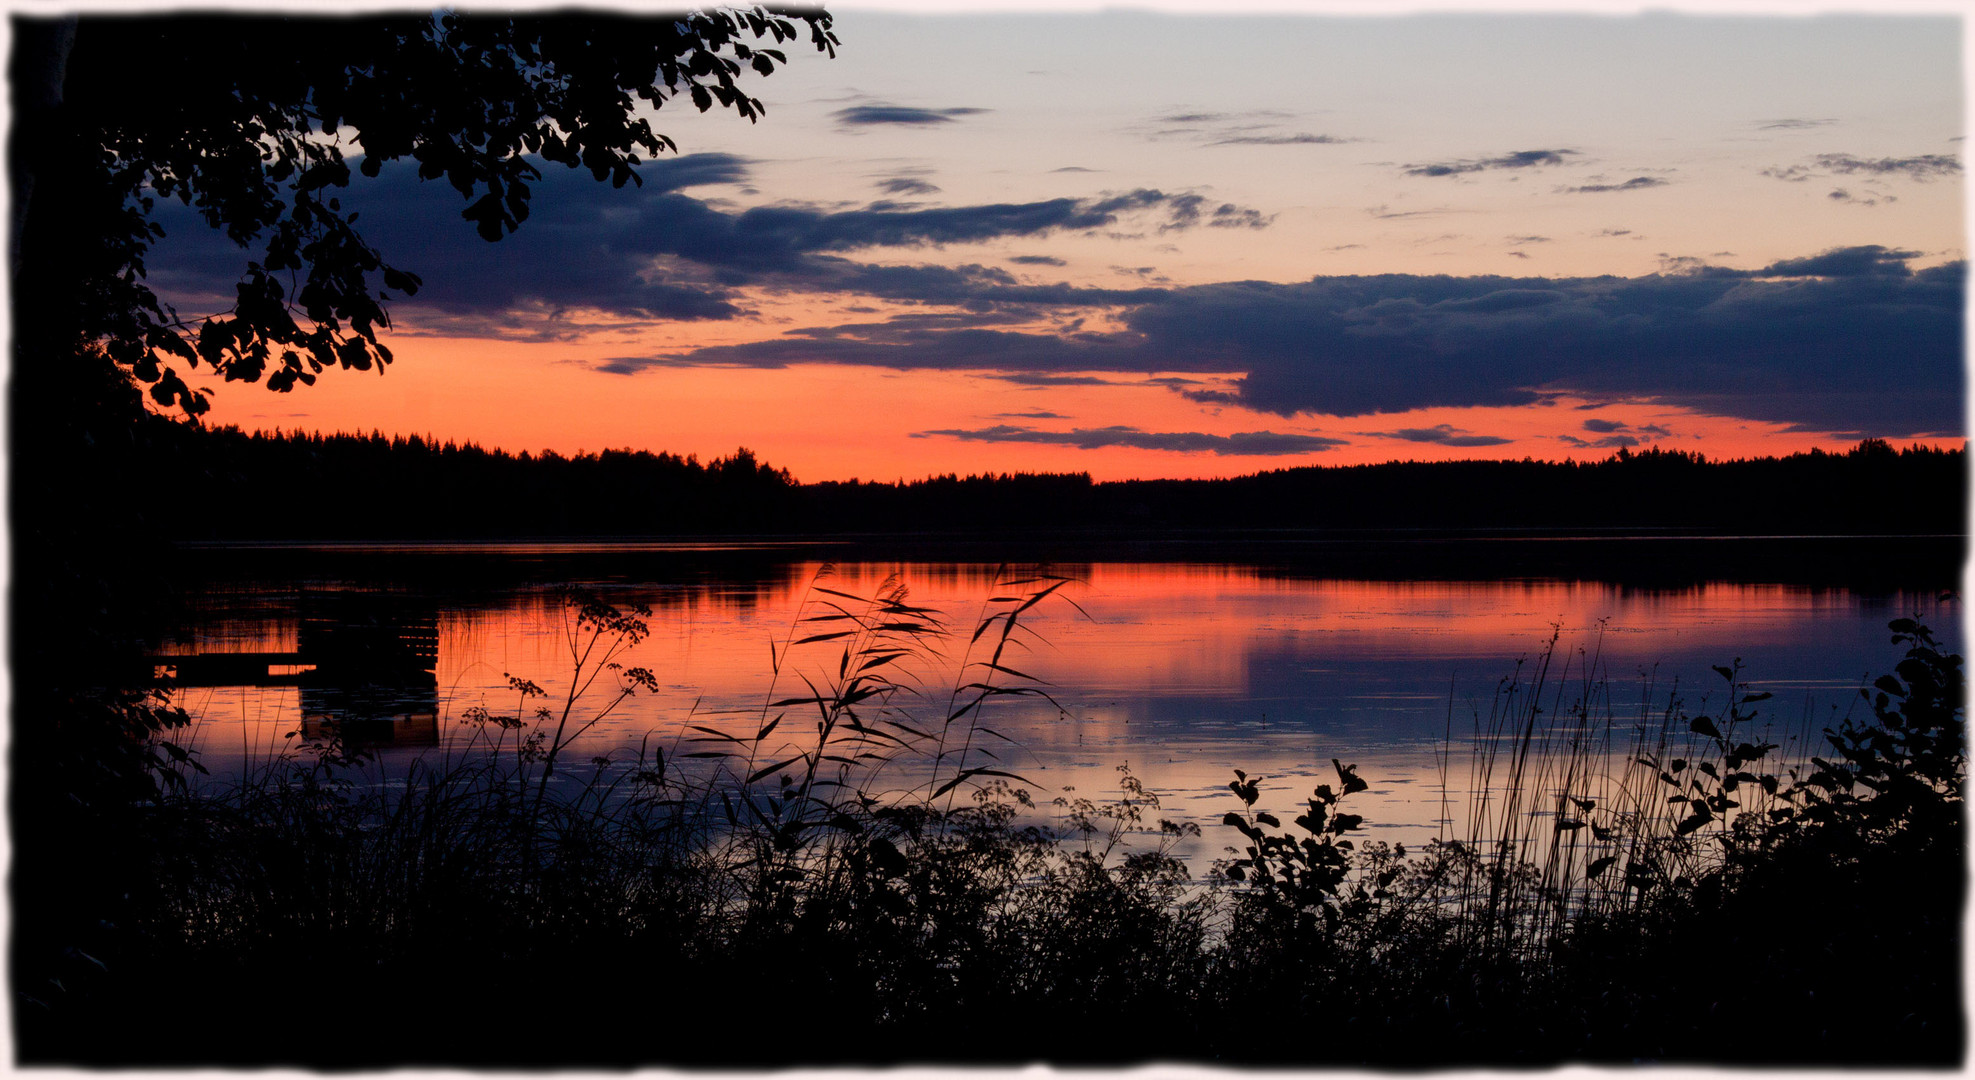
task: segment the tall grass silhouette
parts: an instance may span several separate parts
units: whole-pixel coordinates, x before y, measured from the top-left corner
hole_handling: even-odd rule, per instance
[[[1198,1059],[1310,1065],[1662,1060],[1943,1062],[1961,1053],[1957,959],[1964,754],[1961,662],[1911,619],[1891,625],[1906,655],[1827,731],[1777,723],[1734,663],[1695,708],[1667,687],[1621,717],[1595,651],[1547,650],[1515,670],[1457,738],[1450,712],[1442,833],[1419,849],[1366,841],[1351,799],[1368,785],[1348,763],[1282,818],[1260,800],[1261,777],[1234,773],[1229,857],[1201,878],[1174,852],[1199,826],[1160,819],[1158,795],[1122,769],[1114,798],[1055,798],[1055,830],[991,721],[1007,702],[1062,706],[1017,656],[1042,605],[1068,601],[1068,578],[1006,571],[970,620],[919,605],[895,577],[868,593],[839,589],[826,567],[768,652],[763,705],[740,725],[687,715],[674,736],[581,761],[580,736],[657,680],[629,662],[649,614],[576,589],[561,596],[570,675],[558,702],[529,678],[510,674],[511,714],[475,706],[453,719],[465,737],[389,778],[366,770],[357,747],[332,745],[270,763],[232,783],[173,787],[143,818],[150,861],[132,898],[134,949],[28,1016],[32,1060],[313,1065],[735,1063]],[[281,1011],[298,994],[426,1020],[389,1038],[306,1038]],[[86,1035],[106,1009],[137,1008],[167,988],[205,1004],[171,1043]],[[1827,969],[1832,950],[1865,949],[1931,997],[1892,996]],[[1825,1020],[1829,1008],[1903,1040],[1891,1046]],[[1719,1021],[1723,1011],[1760,1019],[1765,1040]],[[1896,917],[1883,911],[1887,881],[1904,890]],[[790,1043],[762,1036],[773,1024],[804,1033]]]

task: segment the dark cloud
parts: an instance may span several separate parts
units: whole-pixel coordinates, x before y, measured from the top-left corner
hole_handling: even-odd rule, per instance
[[[1635,430],[1641,434],[1663,438],[1671,436],[1671,430],[1663,426],[1650,424],[1646,425],[1639,425]]]
[[[1604,448],[1611,449],[1637,447],[1641,442],[1631,435],[1615,434],[1593,441],[1589,441],[1566,434],[1555,437],[1560,441],[1577,448]]]
[[[1044,410],[1021,412],[1009,412],[993,414],[995,419],[1069,419],[1064,415]]]
[[[461,215],[467,200],[445,183],[419,181],[412,162],[388,164],[376,179],[359,181],[339,196],[346,210],[358,211],[363,236],[393,264],[420,274],[426,282],[415,298],[400,300],[393,310],[417,310],[419,328],[465,334],[515,335],[525,325],[560,336],[588,329],[564,318],[568,310],[595,309],[615,319],[694,320],[733,318],[746,312],[733,288],[740,280],[673,258],[696,246],[714,251],[736,230],[732,217],[680,192],[692,186],[739,182],[747,175],[747,160],[727,154],[697,154],[649,161],[637,170],[642,183],[617,190],[558,165],[542,165],[529,218],[519,230],[494,246],[480,239]],[[169,295],[228,296],[246,257],[184,207],[168,202],[155,215],[168,232],[154,256],[155,282]]]
[[[1406,166],[1404,170],[1407,175],[1434,177],[1450,176],[1489,170],[1519,169],[1564,164],[1564,156],[1576,154],[1572,149],[1519,151],[1493,158],[1463,160]]]
[[[1215,208],[1205,222],[1208,227],[1223,228],[1243,228],[1258,229],[1266,227],[1274,221],[1274,215],[1264,215],[1255,209],[1239,207],[1224,203]]]
[[[492,248],[458,217],[466,202],[449,185],[419,182],[411,163],[393,165],[341,196],[347,208],[360,210],[364,236],[394,264],[422,275],[426,287],[395,307],[421,329],[463,335],[579,334],[595,327],[570,320],[569,312],[593,311],[612,321],[732,319],[749,311],[740,290],[752,286],[813,290],[984,309],[1014,305],[1116,305],[1154,300],[1154,290],[1081,290],[1067,285],[1021,285],[1006,270],[975,266],[864,265],[840,254],[876,247],[918,247],[1121,227],[1127,220],[1149,220],[1165,230],[1267,223],[1252,210],[1146,189],[1082,199],[1062,198],[1029,203],[920,208],[881,204],[843,212],[802,205],[767,206],[732,213],[681,193],[680,188],[743,176],[746,162],[721,154],[649,162],[639,170],[646,183],[617,190],[551,165],[535,183],[531,216],[519,230]],[[170,296],[209,298],[230,296],[243,262],[242,254],[189,210],[171,203],[157,212],[169,233],[153,260],[154,281]]]
[[[682,364],[769,367],[815,362],[1000,372],[1025,385],[1183,372],[1227,377],[1215,390],[1175,388],[1200,400],[1286,416],[1308,413],[1357,416],[1427,407],[1532,404],[1564,391],[1604,400],[1656,401],[1723,415],[1894,437],[1962,431],[1963,263],[1913,271],[1914,252],[1869,245],[1835,250],[1750,271],[1670,259],[1669,272],[1635,278],[1381,276],[1118,289],[1022,283],[1000,266],[871,265],[847,256],[863,247],[927,245],[1116,227],[1126,216],[1211,221],[1214,206],[1151,190],[1020,204],[881,211],[785,206],[723,211],[678,190],[744,174],[740,159],[696,156],[647,165],[645,186],[615,190],[558,167],[545,168],[529,221],[497,246],[482,242],[459,216],[466,202],[447,184],[419,184],[412,166],[394,167],[343,196],[386,259],[425,276],[426,288],[392,309],[410,331],[569,338],[593,328],[580,319],[729,319],[746,312],[748,290],[777,290],[926,306],[894,319],[792,330],[774,339],[605,362],[614,374]],[[230,296],[244,257],[223,236],[174,203],[156,213],[170,233],[151,259],[151,282],[173,298]],[[1111,312],[1100,333],[1072,321],[1101,309]]]
[[[1821,174],[1860,175],[1886,177],[1896,176],[1923,182],[1941,177],[1961,175],[1963,168],[1959,159],[1951,155],[1930,154],[1903,158],[1863,158],[1850,154],[1832,153],[1816,155],[1809,164],[1773,167],[1762,170],[1760,174],[1788,181],[1800,182]]]
[[[1053,256],[1039,255],[1021,255],[1010,257],[1009,261],[1024,265],[1038,265],[1058,267],[1067,265],[1067,261]]]
[[[887,193],[897,195],[926,195],[938,193],[942,190],[932,183],[912,177],[896,177],[880,181],[876,186]]]
[[[1724,268],[1712,265],[1700,257],[1683,255],[1675,256],[1662,252],[1659,256],[1662,274],[1695,275],[1702,274],[1740,276]]]
[[[1164,210],[1169,216],[1163,227],[1184,229],[1198,222],[1196,195],[1168,195],[1155,189],[1142,189],[1096,199],[1060,198],[1036,202],[902,210],[872,209],[832,212],[801,205],[751,208],[732,218],[728,235],[718,239],[766,249],[769,254],[784,257],[798,253],[972,242],[1008,236],[1036,236],[1056,231],[1083,231],[1116,225],[1124,213]],[[705,245],[679,253],[711,265],[734,258]]]
[[[1126,382],[1087,375],[1053,375],[1024,372],[1003,372],[991,374],[989,377],[1016,384],[1035,387],[1048,386],[1096,386],[1125,385]]]
[[[1628,430],[1630,425],[1618,421],[1598,418],[1592,418],[1584,421],[1583,426],[1586,430],[1601,434],[1608,434]]]
[[[1306,133],[1276,135],[1262,134],[1237,135],[1211,140],[1207,145],[1214,146],[1237,145],[1333,145],[1361,141],[1357,139]]]
[[[748,174],[748,159],[724,153],[698,153],[649,161],[638,169],[642,182],[641,189],[647,192],[675,191],[694,186],[744,182]]]
[[[1827,126],[1836,123],[1835,119],[1821,118],[1817,119],[1805,118],[1785,118],[1758,122],[1757,126],[1761,130],[1801,130]]]
[[[1600,231],[1599,236],[1604,237],[1618,237],[1632,235],[1633,230],[1621,228],[1616,229],[1608,228]]]
[[[1305,434],[1258,431],[1223,436],[1196,432],[1149,432],[1124,425],[1056,432],[1011,425],[1001,425],[977,430],[947,429],[914,433],[914,437],[944,437],[983,442],[1015,442],[1070,446],[1086,450],[1118,446],[1194,453],[1211,452],[1217,455],[1295,455],[1330,450],[1349,441]]]
[[[1502,437],[1470,434],[1445,423],[1431,428],[1408,428],[1391,431],[1360,433],[1369,436],[1396,439],[1419,443],[1428,443],[1456,447],[1476,447],[1500,445],[1513,441]]]
[[[681,359],[765,365],[804,361],[1003,371],[1035,383],[1062,372],[1188,372],[1230,375],[1229,389],[1183,391],[1190,399],[1288,416],[1304,413],[1356,416],[1438,406],[1529,406],[1566,392],[1607,400],[1656,401],[1716,414],[1897,437],[1962,430],[1962,263],[1910,271],[1911,252],[1864,245],[1776,263],[1755,272],[1674,260],[1680,271],[1633,278],[1540,278],[1412,276],[1320,277],[1302,283],[1238,282],[1132,292],[1081,291],[1118,302],[1121,330],[1050,335],[988,325],[952,330],[873,324],[808,330],[770,341],[697,350]],[[1079,289],[1036,289],[1032,301],[1077,303]],[[967,287],[1014,301],[1023,290],[976,281]]]
[[[1863,425],[1888,436],[1962,429],[1962,263],[1901,275],[1907,253],[1871,247],[1779,262],[1763,270],[1585,279],[1429,278],[1395,275],[1367,278],[1319,278],[1303,284],[1233,283],[1178,291],[1168,300],[1128,311],[1126,325],[1173,370],[1242,371],[1232,395],[1246,407],[1287,415],[1306,412],[1351,416],[1441,405],[1517,405],[1537,402],[1543,390],[1645,397],[1713,413],[1850,430]]]
[[[1926,155],[1904,158],[1865,159],[1846,154],[1823,154],[1814,159],[1816,166],[1838,174],[1899,175],[1916,181],[1962,174],[1962,165],[1958,159],[1949,155]]]
[[[1891,249],[1876,244],[1831,250],[1812,257],[1777,261],[1753,273],[1755,277],[1839,277],[1872,276],[1908,277],[1913,274],[1906,262],[1920,256],[1919,251]]]
[[[1667,181],[1658,177],[1638,176],[1618,184],[1590,184],[1559,189],[1567,193],[1599,193],[1617,191],[1631,191],[1667,185]]]
[[[951,123],[958,117],[978,114],[989,111],[981,108],[959,107],[932,109],[886,104],[873,104],[847,107],[832,114],[839,124],[850,126],[893,125],[909,125],[920,126]]]
[[[1054,374],[1067,371],[1129,371],[1149,374],[1160,369],[1152,358],[1143,356],[1111,335],[1084,332],[1057,335],[982,327],[936,327],[893,321],[799,330],[765,341],[701,348],[673,358],[676,362],[776,368],[798,363],[836,363],[901,369],[995,370],[1011,374],[1009,380],[1030,385],[1109,385],[1115,380]]]
[[[1209,227],[1258,229],[1267,227],[1273,220],[1273,215],[1266,216],[1254,209],[1240,207],[1231,203],[1222,203],[1209,209],[1206,197],[1192,193],[1169,197],[1170,222],[1161,228],[1167,230],[1188,228],[1203,224]]]
[[[1530,244],[1551,242],[1552,238],[1546,236],[1536,235],[1527,235],[1523,236],[1511,236],[1506,238],[1512,243],[1521,244]]]
[[[1225,390],[1196,390],[1179,387],[1169,387],[1188,399],[1205,404],[1243,406],[1243,401],[1238,393]]]
[[[1869,207],[1897,201],[1897,196],[1882,193],[1855,195],[1846,189],[1838,188],[1829,192],[1827,196],[1831,201]]]
[[[1154,118],[1154,124],[1173,125],[1149,130],[1145,133],[1152,139],[1181,138],[1195,141],[1204,146],[1265,146],[1334,145],[1364,141],[1358,138],[1284,130],[1282,124],[1291,114],[1275,110],[1262,109],[1235,113],[1196,111],[1171,114]]]
[[[1151,302],[1164,295],[1165,290],[1157,288],[1104,289],[1079,287],[1061,283],[1041,285],[1021,285],[1006,270],[973,264],[951,267],[932,265],[869,265],[834,257],[818,256],[805,259],[787,271],[767,279],[780,287],[858,294],[904,302],[959,305],[977,313],[1020,306],[1035,310],[1047,307],[1113,307]]]
[[[1392,211],[1384,204],[1367,210],[1372,217],[1383,220],[1435,216],[1457,212],[1449,208],[1439,207],[1422,210],[1400,211]]]
[[[613,357],[594,365],[594,370],[604,373],[622,375],[632,375],[652,367],[677,366],[667,364],[662,359],[647,357]]]

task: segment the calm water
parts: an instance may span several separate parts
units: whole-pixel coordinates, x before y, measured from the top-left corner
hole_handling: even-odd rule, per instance
[[[1775,695],[1764,707],[1778,727],[1815,730],[1854,701],[1857,688],[1898,660],[1884,624],[1917,615],[1958,648],[1959,605],[1926,592],[1864,595],[1844,589],[1740,583],[1648,590],[1587,581],[1367,581],[1288,576],[1256,566],[1102,561],[1052,568],[1078,580],[1029,611],[1004,664],[1038,678],[1053,698],[990,701],[974,744],[997,756],[967,759],[1029,778],[1044,805],[1066,787],[1093,798],[1112,794],[1123,765],[1163,799],[1165,816],[1202,822],[1212,853],[1230,838],[1214,823],[1236,803],[1224,787],[1236,768],[1268,777],[1266,802],[1285,809],[1333,773],[1331,758],[1357,764],[1373,788],[1352,800],[1381,838],[1423,840],[1444,815],[1440,749],[1451,734],[1457,755],[1503,679],[1558,640],[1551,673],[1574,689],[1587,678],[1604,681],[1611,714],[1624,725],[1658,713],[1678,694],[1692,711],[1718,701],[1724,683],[1710,668],[1741,661],[1750,688]],[[435,575],[424,583],[341,580],[308,573],[211,583],[194,592],[192,616],[174,654],[257,653],[302,660],[391,635],[425,643],[433,669],[362,690],[295,679],[301,665],[276,666],[253,686],[222,672],[180,692],[196,721],[191,740],[217,778],[285,751],[317,715],[376,716],[374,783],[415,755],[459,750],[476,729],[461,722],[470,707],[516,713],[509,673],[538,682],[558,708],[570,684],[569,616],[540,574],[490,584],[472,574]],[[842,653],[838,640],[795,647],[771,679],[771,647],[843,625],[801,619],[829,612],[823,588],[866,597],[902,581],[913,604],[940,609],[951,634],[936,642],[946,654],[888,664],[924,691],[892,700],[893,718],[926,730],[941,723],[958,677],[958,661],[1004,570],[979,563],[757,561],[744,570],[694,561],[676,573],[650,573],[651,551],[635,572],[583,574],[611,603],[650,605],[650,636],[620,660],[653,671],[662,690],[629,698],[586,730],[565,761],[624,760],[651,744],[675,757],[710,745],[690,742],[694,724],[743,736],[787,711],[762,760],[778,760],[803,748],[815,725],[796,708],[764,708],[836,673]],[[874,790],[908,787],[923,775],[923,762],[896,764],[869,781]],[[577,724],[589,720],[612,696],[606,679],[573,709]]]

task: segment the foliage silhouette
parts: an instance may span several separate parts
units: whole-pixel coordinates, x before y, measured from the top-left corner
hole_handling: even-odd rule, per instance
[[[17,1010],[59,1007],[134,945],[128,926],[144,824],[194,766],[167,737],[185,720],[142,659],[172,623],[174,554],[160,528],[203,475],[158,470],[175,446],[202,433],[158,413],[201,414],[207,404],[174,367],[206,365],[225,378],[288,390],[331,368],[382,369],[388,299],[415,291],[419,280],[367,244],[335,193],[386,160],[406,157],[461,192],[465,218],[491,240],[521,225],[531,179],[544,161],[587,170],[601,181],[636,182],[639,161],[672,146],[634,111],[682,95],[703,111],[719,104],[753,120],[763,109],[739,80],[780,67],[789,41],[834,50],[830,17],[820,9],[745,8],[658,19],[586,14],[281,18],[208,15],[13,17],[10,266],[13,347],[10,391],[11,651],[14,685],[9,796],[13,864],[11,972]],[[146,259],[161,231],[148,214],[161,199],[180,199],[242,248],[243,271],[227,311],[182,317],[146,283]]]
[[[831,17],[821,10],[770,6],[636,17],[599,13],[492,16],[450,12],[352,18],[196,16],[16,19],[16,85],[33,78],[13,141],[18,249],[14,276],[21,365],[59,363],[85,345],[150,387],[154,400],[196,416],[209,405],[172,367],[207,365],[230,381],[260,382],[284,391],[331,368],[378,369],[392,360],[377,332],[388,325],[387,300],[416,292],[421,280],[369,245],[334,193],[354,179],[346,145],[360,145],[356,171],[374,178],[384,162],[411,157],[422,180],[444,180],[463,196],[462,216],[490,241],[521,226],[541,163],[580,168],[616,186],[640,182],[637,165],[676,146],[638,112],[683,96],[703,112],[717,104],[753,121],[765,108],[736,81],[747,71],[766,76],[788,59],[779,46],[806,38],[818,50],[834,54]],[[148,215],[158,200],[178,199],[249,253],[230,312],[183,318],[144,283],[145,257],[163,230]]]

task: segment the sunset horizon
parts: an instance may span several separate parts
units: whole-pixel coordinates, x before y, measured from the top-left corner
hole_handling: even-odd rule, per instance
[[[676,104],[646,114],[677,146],[621,188],[542,162],[530,218],[497,244],[476,237],[460,193],[397,162],[342,194],[380,255],[426,283],[389,303],[388,372],[330,371],[285,395],[185,371],[214,403],[206,421],[250,430],[379,431],[533,452],[623,448],[711,458],[744,446],[807,482],[977,472],[1087,472],[1098,479],[1224,477],[1283,467],[1464,459],[1595,460],[1648,445],[1730,459],[1848,448],[1862,438],[1961,446],[1963,242],[1961,23],[1946,16],[1461,13],[1389,17],[1131,12],[929,14],[851,9],[836,16],[846,42],[833,59],[802,50],[751,89],[766,105],[754,124]],[[150,281],[185,316],[226,306],[239,253],[188,210],[165,202]],[[1163,78],[1194,52],[1247,58],[1187,87]]]

